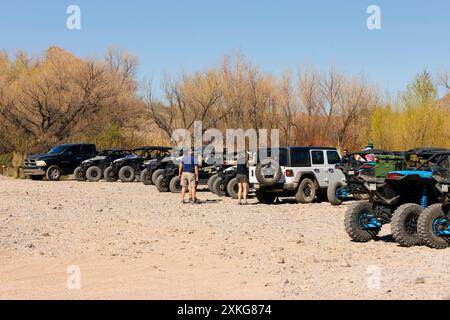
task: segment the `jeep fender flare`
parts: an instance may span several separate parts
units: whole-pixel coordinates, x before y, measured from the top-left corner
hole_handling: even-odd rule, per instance
[[[318,188],[318,182],[315,173],[312,171],[304,171],[297,173],[294,180],[295,188],[297,188],[301,181],[305,178],[309,178],[314,181],[316,188]]]

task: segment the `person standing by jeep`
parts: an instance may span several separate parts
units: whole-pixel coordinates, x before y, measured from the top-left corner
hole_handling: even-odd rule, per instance
[[[186,153],[188,154],[183,155],[182,160],[179,165],[179,177],[182,188],[181,193],[181,201],[184,205],[185,201],[185,194],[187,189],[189,190],[190,200],[193,203],[198,203],[198,200],[196,196],[196,188],[198,180],[199,174],[198,161],[196,161],[194,154],[193,149],[192,149]]]
[[[239,154],[237,158],[237,162],[236,177],[238,185],[238,204],[241,205],[247,205],[247,196],[249,188],[248,173],[248,161],[247,154],[248,153],[244,152]]]

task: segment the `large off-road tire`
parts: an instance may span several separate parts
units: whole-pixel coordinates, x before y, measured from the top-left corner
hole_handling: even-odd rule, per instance
[[[208,180],[207,184],[209,191],[214,193],[213,189],[214,183],[219,177],[219,175],[217,174],[215,174],[211,176]]]
[[[275,193],[265,192],[261,190],[257,190],[256,192],[256,196],[259,202],[263,204],[273,204],[277,196]]]
[[[415,246],[421,244],[419,236],[417,232],[417,223],[420,216],[423,210],[421,206],[411,203],[407,203],[409,204],[404,204],[397,208],[393,214],[391,221],[391,229],[393,236],[394,240],[402,246],[407,247]]]
[[[272,159],[269,158],[261,160],[257,165],[255,169],[255,175],[258,182],[263,186],[273,186],[278,183],[282,176],[281,168],[278,162]],[[270,170],[271,176],[266,175],[268,170]]]
[[[228,195],[234,199],[238,199],[238,185],[237,178],[234,178],[230,180],[227,186],[227,191]]]
[[[304,204],[308,204],[313,202],[316,196],[316,186],[313,180],[309,179],[310,178],[306,178],[301,181],[296,194],[295,197],[297,202],[300,203]]]
[[[102,169],[97,166],[90,166],[86,172],[86,177],[89,182],[97,182],[101,180],[102,178]]]
[[[84,173],[82,172],[81,167],[77,167],[74,171],[73,176],[75,180],[81,182],[86,181],[86,177]]]
[[[32,175],[30,176],[31,180],[35,181],[39,181],[43,180],[45,176],[43,175]]]
[[[227,196],[226,186],[225,184],[220,177],[216,179],[213,186],[214,193],[220,197],[224,197]]]
[[[46,172],[46,178],[50,181],[58,181],[61,177],[62,173],[61,169],[57,166],[55,165],[53,165],[49,167]]]
[[[119,171],[118,175],[120,180],[125,183],[129,183],[134,181],[135,179],[135,171],[132,167],[128,166],[123,166]]]
[[[361,219],[365,217],[363,216],[373,214],[372,204],[368,202],[361,202],[353,205],[346,211],[344,223],[345,225],[345,230],[352,240],[356,242],[368,242],[374,239],[374,237],[380,232],[381,228],[364,229],[361,223]]]
[[[104,177],[106,181],[111,182],[116,182],[118,180],[118,176],[114,173],[114,171],[112,167],[107,167],[104,172]]]
[[[435,224],[438,219],[450,219],[450,217],[445,215],[441,204],[437,204],[429,207],[423,211],[419,218],[418,223],[418,232],[421,243],[431,248],[438,249],[444,249],[450,247],[450,238],[436,235],[435,230]]]
[[[163,169],[158,169],[154,171],[151,176],[152,183],[156,185],[157,178],[162,174],[163,174],[165,170]]]
[[[338,181],[330,185],[327,189],[327,198],[330,204],[336,206],[338,206],[342,204],[343,202],[343,200],[338,197],[338,191],[339,189],[344,187],[344,185],[343,183]]]
[[[169,187],[170,192],[175,193],[180,193],[181,191],[181,184],[180,180],[178,176],[175,176],[170,180]]]
[[[148,169],[145,169],[141,172],[140,177],[140,181],[145,185],[152,185],[153,183],[151,177],[151,175]]]
[[[169,192],[169,185],[163,175],[159,175],[155,182],[155,185],[158,191],[161,192]]]

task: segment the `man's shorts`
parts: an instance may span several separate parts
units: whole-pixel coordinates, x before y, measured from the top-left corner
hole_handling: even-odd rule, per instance
[[[246,174],[237,174],[236,177],[238,183],[248,183],[248,178]]]
[[[196,184],[195,177],[194,173],[187,172],[183,172],[181,177],[181,181],[180,182],[182,187],[195,187]]]

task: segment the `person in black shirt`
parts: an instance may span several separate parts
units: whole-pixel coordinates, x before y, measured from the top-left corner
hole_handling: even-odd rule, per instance
[[[238,184],[238,193],[239,205],[247,205],[247,196],[249,188],[248,173],[248,160],[246,154],[246,152],[242,153],[239,153],[237,159],[237,166],[236,177]]]

